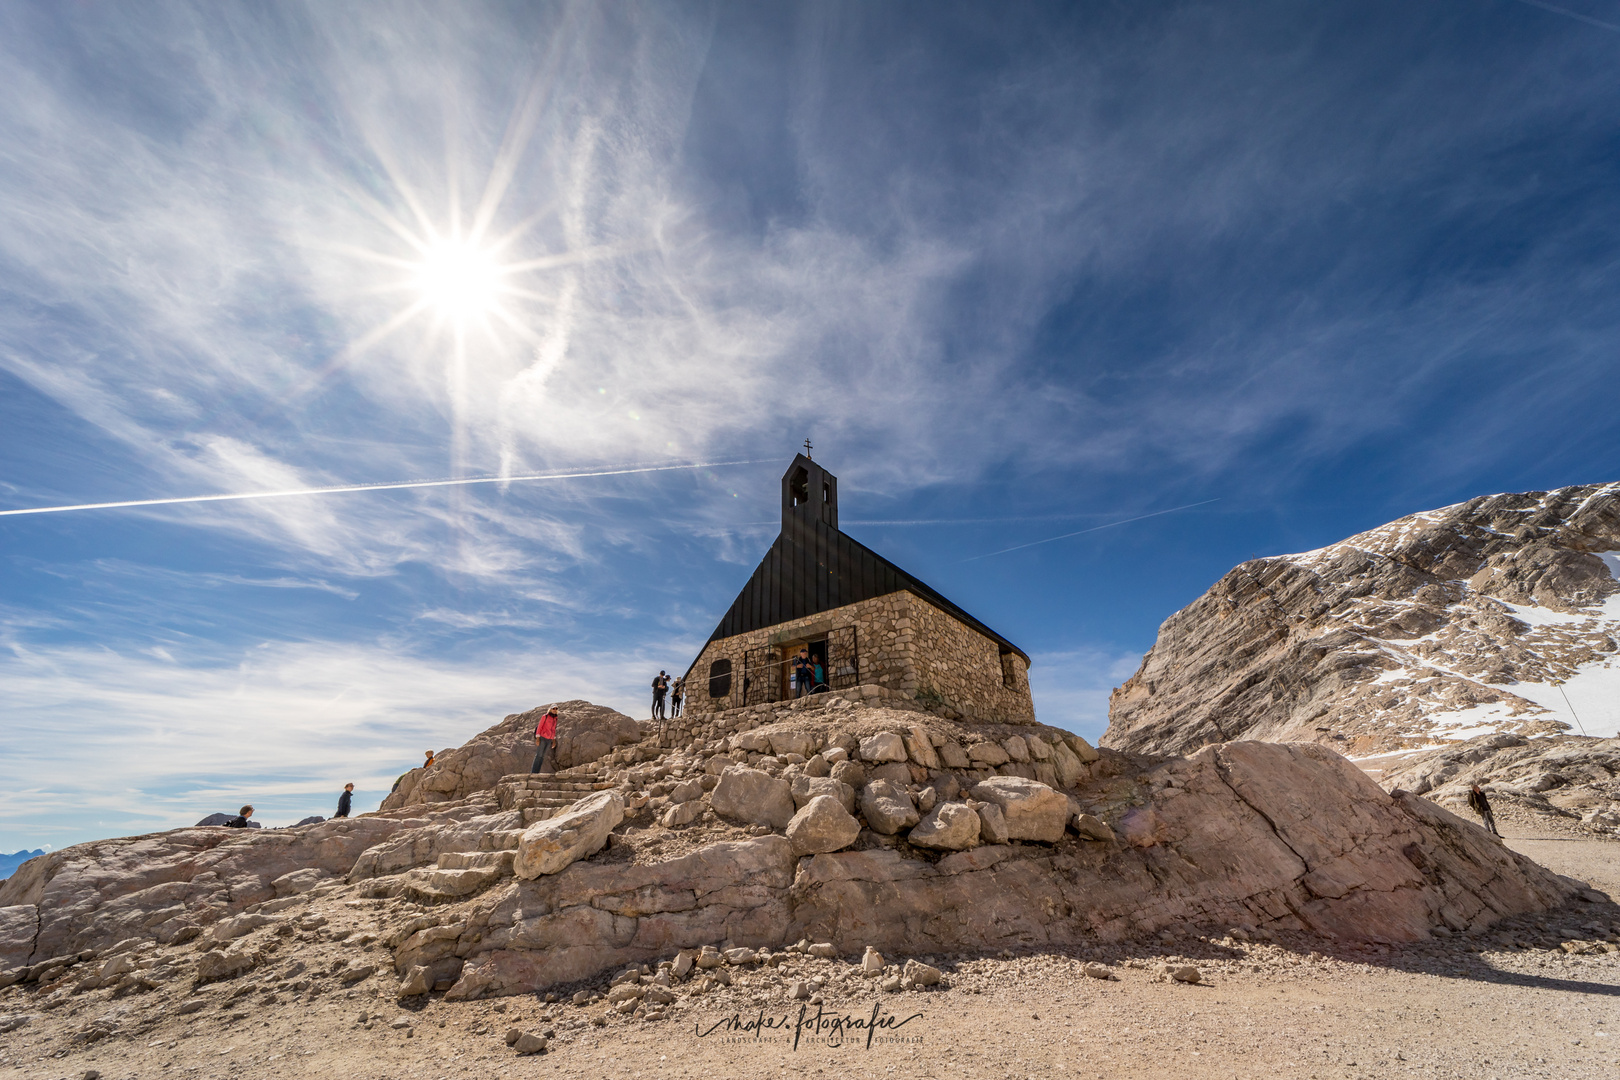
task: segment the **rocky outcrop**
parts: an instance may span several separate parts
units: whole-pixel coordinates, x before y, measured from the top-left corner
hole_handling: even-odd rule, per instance
[[[0,982],[25,980],[53,1005],[94,990],[134,994],[165,979],[232,980],[271,961],[298,968],[300,951],[352,939],[389,948],[392,973],[320,952],[323,978],[405,996],[441,991],[459,999],[553,987],[615,967],[683,954],[701,969],[754,962],[757,949],[813,940],[816,956],[873,946],[890,956],[1119,940],[1196,926],[1249,926],[1407,941],[1440,926],[1475,927],[1561,903],[1583,889],[1510,852],[1478,828],[1415,796],[1387,794],[1332,750],[1313,745],[1227,744],[1164,761],[1093,749],[1077,738],[1028,724],[1015,732],[900,711],[857,708],[830,713],[828,723],[786,723],[646,757],[643,743],[550,777],[511,776],[467,799],[285,830],[192,829],[78,846],[27,863],[0,895]],[[314,902],[367,920],[333,932]],[[1073,755],[1074,783],[1054,789],[1059,746]],[[728,821],[717,804],[729,779],[738,812]],[[881,760],[848,762],[865,745]],[[166,959],[140,956],[167,943]],[[194,941],[183,961],[171,946]]]
[[[494,788],[503,776],[529,771],[535,753],[534,732],[546,705],[521,714],[511,714],[461,747],[440,752],[431,767],[410,769],[380,807],[384,810],[451,802]],[[554,703],[559,710],[558,738],[545,767],[549,773],[596,761],[621,746],[640,742],[648,733],[644,724],[610,708],[580,699]]]
[[[1366,754],[1429,745],[1459,730],[1531,734],[1564,731],[1568,710],[1555,716],[1547,703],[1558,701],[1551,684],[1603,666],[1620,648],[1620,585],[1615,576],[1620,548],[1620,483],[1486,497],[1407,517],[1316,551],[1254,560],[1232,570],[1199,599],[1166,620],[1139,670],[1112,694],[1106,746],[1142,753],[1185,753],[1204,745],[1238,739],[1331,742],[1347,753]]]
[[[1380,783],[1389,790],[1404,789],[1471,817],[1466,808],[1469,787],[1479,784],[1493,802],[1509,800],[1529,814],[1579,825],[1597,835],[1620,835],[1620,739],[1594,739],[1572,736],[1529,739],[1512,735],[1479,736],[1459,746],[1410,755],[1382,773]]]
[[[1070,840],[1055,846],[993,845],[939,857],[887,846],[798,858],[787,838],[775,836],[715,845],[664,863],[617,868],[580,863],[541,881],[513,883],[478,909],[442,952],[465,960],[453,997],[525,992],[571,981],[593,972],[717,943],[723,948],[777,947],[799,938],[828,941],[843,954],[868,946],[899,955],[1121,939],[1188,925],[1252,925],[1394,941],[1426,937],[1433,926],[1485,926],[1506,915],[1558,904],[1580,889],[1505,848],[1479,828],[1415,796],[1389,796],[1345,760],[1321,746],[1239,743],[1164,763],[1128,785],[1149,795],[1156,836],[1139,847]],[[1143,809],[1120,805],[1116,818]]]
[[[596,853],[606,844],[608,837],[624,818],[624,799],[618,792],[609,790],[597,793],[580,800],[566,812],[530,827],[521,838],[514,868],[515,875],[522,880],[559,872],[580,859]]]

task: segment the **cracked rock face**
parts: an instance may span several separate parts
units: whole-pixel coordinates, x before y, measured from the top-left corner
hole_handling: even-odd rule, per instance
[[[1482,729],[1526,735],[1565,731],[1569,716],[1552,685],[1614,661],[1620,643],[1620,483],[1486,497],[1407,517],[1312,552],[1253,560],[1232,570],[1201,597],[1166,620],[1139,670],[1111,696],[1106,746],[1142,753],[1187,753],[1201,746],[1238,739],[1329,742],[1346,754],[1365,755],[1431,745],[1455,730]]]
[[[845,955],[871,946],[890,956],[1123,941],[1196,926],[1247,926],[1399,941],[1427,936],[1433,927],[1477,927],[1565,902],[1579,888],[1506,849],[1481,829],[1416,796],[1386,794],[1340,755],[1315,744],[1228,743],[1168,761],[1102,750],[1053,729],[1012,734],[941,718],[857,706],[840,710],[836,732],[791,718],[755,730],[755,752],[724,739],[667,748],[645,741],[583,769],[538,781],[518,774],[468,799],[283,830],[192,829],[78,845],[33,861],[0,887],[0,949],[14,966],[0,977],[31,982],[57,1003],[112,978],[135,994],[148,982],[192,977],[230,981],[274,963],[292,981],[306,961],[317,965],[316,982],[338,986],[365,981],[396,996],[445,991],[455,1000],[539,990],[685,952],[704,970],[804,940]],[[766,752],[789,745],[832,756],[886,725],[900,727],[908,758],[872,766],[896,777],[864,780],[856,801],[867,827],[848,810],[851,788]],[[745,799],[785,813],[782,825],[729,823],[711,805],[728,775]],[[171,967],[133,970],[118,956],[195,940]],[[528,879],[521,870],[553,833],[571,858]],[[1058,790],[1028,774],[1051,770],[1064,745],[1074,759],[1073,783]],[[391,962],[374,965],[332,949],[389,949]],[[695,777],[715,788],[676,804],[667,799]],[[970,767],[966,748],[996,745],[1006,760],[992,772],[983,749]],[[701,818],[672,828],[661,823],[678,807],[699,807]],[[811,780],[836,789],[811,794]]]

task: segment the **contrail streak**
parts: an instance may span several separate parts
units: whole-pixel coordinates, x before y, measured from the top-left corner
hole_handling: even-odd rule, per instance
[[[1540,0],[1519,0],[1519,2],[1531,6],[1553,13],[1558,14],[1583,23],[1613,32],[1620,32],[1620,25],[1604,21]]]
[[[632,466],[592,471],[494,476],[354,484],[272,491],[218,494],[0,510],[0,516],[10,516],[88,510],[258,499],[372,491],[566,479],[736,466],[760,463],[756,461],[726,461],[652,466]]]
[[[961,560],[961,562],[973,561],[1093,532],[1201,506],[1220,501],[1217,498],[1164,510],[1040,540],[1014,546]]]

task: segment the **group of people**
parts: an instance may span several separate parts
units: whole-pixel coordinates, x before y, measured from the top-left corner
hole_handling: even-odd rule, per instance
[[[652,682],[653,697],[652,710],[652,719],[659,720],[680,716],[683,710],[685,691],[685,677],[681,676],[671,680],[667,673],[661,670]],[[668,707],[666,714],[666,698]]]
[[[807,646],[801,648],[791,662],[791,669],[794,697],[803,697],[813,693],[828,691],[824,661],[820,656],[811,656]]]

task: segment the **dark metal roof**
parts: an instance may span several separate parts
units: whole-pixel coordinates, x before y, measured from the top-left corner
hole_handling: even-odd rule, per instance
[[[935,590],[837,529],[836,478],[800,454],[783,479],[783,525],[780,533],[709,639],[715,640],[776,625],[903,590],[910,591],[1029,662],[1028,654]]]

